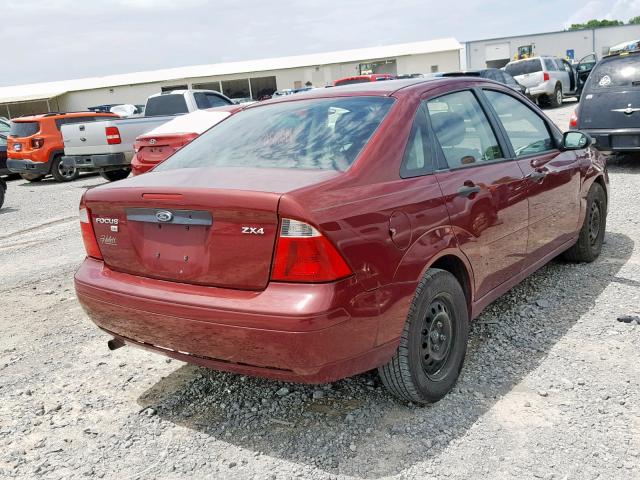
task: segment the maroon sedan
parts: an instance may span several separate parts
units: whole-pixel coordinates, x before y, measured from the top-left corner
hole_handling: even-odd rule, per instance
[[[210,368],[304,383],[329,382],[378,367],[383,383],[398,397],[418,403],[436,402],[452,388],[464,363],[469,320],[479,315],[488,304],[559,254],[573,261],[592,261],[599,255],[605,231],[608,179],[604,159],[590,145],[590,138],[577,130],[563,134],[531,102],[502,84],[476,78],[441,78],[376,82],[316,91],[254,105],[222,122],[171,156],[151,173],[87,190],[80,206],[81,227],[88,256],[74,277],[79,300],[94,323],[112,336],[111,349],[127,343]]]

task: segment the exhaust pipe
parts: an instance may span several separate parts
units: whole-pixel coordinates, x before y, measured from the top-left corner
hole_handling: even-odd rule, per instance
[[[126,345],[125,344],[122,340],[115,338],[111,338],[107,343],[109,350],[113,351],[122,347]]]

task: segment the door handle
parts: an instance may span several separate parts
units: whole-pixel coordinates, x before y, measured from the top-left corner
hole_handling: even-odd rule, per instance
[[[467,185],[460,187],[458,190],[458,196],[465,197],[469,197],[474,194],[479,193],[481,189],[479,186],[471,185]]]
[[[542,171],[538,171],[536,170],[527,175],[527,178],[535,182],[540,182],[546,177],[546,173]]]

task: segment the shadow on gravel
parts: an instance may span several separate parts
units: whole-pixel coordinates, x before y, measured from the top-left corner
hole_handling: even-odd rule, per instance
[[[607,165],[611,172],[632,173],[640,173],[640,154],[615,154],[608,156]]]
[[[374,373],[369,373],[324,386],[304,386],[220,373],[192,366],[183,366],[145,392],[138,400],[142,408],[153,407],[161,419],[207,434],[212,438],[249,450],[306,466],[313,466],[327,472],[374,478],[397,474],[418,462],[429,461],[462,436],[502,397],[511,391],[531,372],[537,368],[554,346],[595,303],[598,297],[610,283],[629,281],[617,275],[630,256],[634,245],[632,238],[616,233],[608,233],[601,258],[591,264],[569,264],[556,259],[491,305],[472,326],[467,360],[460,380],[454,390],[440,402],[428,407],[419,407],[397,401],[383,389]],[[612,323],[619,312],[612,312]],[[562,381],[562,372],[558,372],[558,381]]]

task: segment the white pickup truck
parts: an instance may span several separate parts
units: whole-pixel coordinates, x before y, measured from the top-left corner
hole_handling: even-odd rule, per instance
[[[134,142],[137,137],[167,122],[176,116],[198,110],[233,104],[231,100],[218,92],[206,90],[174,90],[153,95],[147,99],[144,116],[136,116],[120,119],[63,125],[61,129],[64,143],[63,165],[83,171],[98,171],[106,180],[113,181],[122,179],[129,175],[131,160],[134,154]]]

